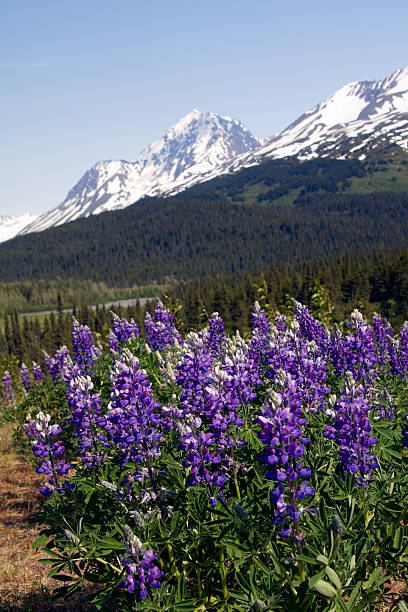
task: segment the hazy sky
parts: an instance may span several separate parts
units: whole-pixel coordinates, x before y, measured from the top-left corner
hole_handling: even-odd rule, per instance
[[[144,147],[159,137],[180,118],[194,108],[224,114],[240,120],[257,136],[270,136],[280,131],[305,111],[347,82],[380,78],[408,64],[408,0],[286,0],[123,0],[116,2],[109,0],[0,0],[0,213],[13,215],[25,212],[43,212],[58,204],[87,169],[100,159],[134,159]]]

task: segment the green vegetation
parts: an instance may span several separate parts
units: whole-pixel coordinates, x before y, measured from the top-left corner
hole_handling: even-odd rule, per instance
[[[154,297],[159,295],[167,289],[167,285],[160,285],[154,284],[145,286],[117,287],[111,288],[103,281],[65,279],[51,280],[40,279],[35,281],[29,281],[0,282],[0,312],[12,312],[25,313],[56,309],[60,300],[60,306],[65,309],[81,304],[101,304],[105,302],[123,299],[136,299],[142,297]]]
[[[220,275],[182,282],[168,289],[169,297],[172,303],[180,303],[183,307],[177,312],[178,326],[186,331],[201,325],[204,311],[210,312],[217,311],[222,315],[227,330],[238,328],[244,333],[249,329],[250,312],[254,301],[261,298],[273,311],[282,310],[282,304],[288,303],[288,294],[305,304],[313,304],[316,287],[324,287],[328,294],[333,320],[340,322],[356,307],[362,309],[369,317],[375,312],[381,313],[394,324],[399,325],[408,318],[408,251],[395,250],[377,254],[352,256],[291,265],[265,266],[253,272],[238,272],[228,275]],[[54,353],[59,343],[71,346],[71,312],[65,313],[60,310],[55,314],[28,317],[9,314],[0,319],[0,356],[9,359],[13,356],[19,361],[42,361],[43,357],[40,346],[50,353]],[[74,309],[74,314],[98,333],[101,340],[105,339],[110,319],[109,310],[102,308],[93,311],[86,304]],[[120,316],[133,317],[141,328],[146,310],[152,310],[151,302],[145,308],[136,302],[135,306],[113,308]]]
[[[32,538],[32,546],[56,583],[53,597],[69,601],[72,596],[88,597],[87,604],[99,610],[190,612],[293,612],[375,612],[407,609],[408,537],[408,437],[407,422],[408,326],[397,332],[377,317],[372,329],[357,310],[342,325],[344,333],[330,321],[332,312],[325,289],[319,286],[312,297],[316,308],[324,313],[320,321],[298,302],[285,319],[254,306],[251,334],[226,336],[221,318],[213,314],[197,332],[183,337],[174,326],[174,315],[160,304],[141,337],[134,324],[116,318],[110,336],[110,350],[100,351],[87,327],[73,323],[74,351],[60,351],[45,378],[24,367],[18,401],[15,392],[20,379],[3,376],[3,405],[0,422],[14,423],[14,438],[39,475],[39,491],[46,499],[30,521],[42,527]],[[403,585],[394,598],[396,584]]]
[[[392,248],[408,248],[408,194],[388,192],[358,196],[333,193],[305,195],[296,207],[276,206],[272,203],[256,206],[217,201],[193,200],[186,196],[139,203],[119,212],[105,214],[68,224],[59,228],[17,238],[0,246],[0,265],[3,281],[65,278],[104,280],[111,288],[156,283],[169,284],[175,281],[240,271],[251,271],[260,267],[312,260],[317,261],[351,253],[379,252]]]
[[[170,285],[176,281],[254,270],[264,267],[307,261],[319,261],[349,254],[381,252],[394,248],[408,248],[408,234],[407,155],[394,146],[363,161],[357,160],[318,159],[302,162],[293,159],[275,160],[200,184],[174,197],[145,199],[124,210],[83,219],[39,233],[19,237],[0,245],[0,280],[4,282],[50,280],[94,282],[96,292],[100,283],[105,283],[103,290],[124,287],[130,288],[153,284]],[[25,300],[18,298],[16,303],[23,305]]]
[[[362,309],[369,317],[375,312],[381,313],[393,323],[400,324],[408,318],[408,251],[397,250],[358,256],[350,256],[317,262],[306,262],[294,265],[285,265],[263,268],[251,273],[240,272],[233,275],[203,278],[181,283],[169,291],[173,299],[184,304],[178,315],[186,328],[191,328],[200,324],[203,306],[207,312],[218,311],[223,317],[226,328],[230,330],[237,327],[242,331],[248,330],[250,314],[253,302],[260,297],[260,288],[265,297],[264,301],[275,311],[282,310],[282,304],[287,303],[289,295],[306,304],[312,304],[316,286],[324,286],[329,294],[334,320],[340,322],[356,307]]]

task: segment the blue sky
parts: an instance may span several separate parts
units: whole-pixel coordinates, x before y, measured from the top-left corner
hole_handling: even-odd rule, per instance
[[[305,111],[349,81],[380,78],[408,64],[408,3],[404,0],[389,2],[374,0],[291,0],[287,2],[271,0],[125,0],[115,3],[110,0],[2,0],[0,8],[0,214],[39,213],[56,206],[87,169],[100,159],[134,159],[143,148],[159,137],[176,121],[195,107],[203,111],[212,111],[239,119],[257,136],[270,136],[280,131]]]

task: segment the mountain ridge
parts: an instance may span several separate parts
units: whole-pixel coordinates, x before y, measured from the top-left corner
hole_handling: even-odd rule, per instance
[[[312,159],[318,157],[335,157],[340,159],[352,156],[364,159],[369,151],[379,143],[387,142],[408,150],[408,67],[404,67],[379,80],[354,81],[345,85],[303,114],[277,135],[269,138],[256,138],[239,121],[212,113],[202,113],[195,108],[168,130],[165,135],[144,149],[134,161],[108,160],[98,162],[82,176],[61,204],[22,225],[15,217],[15,235],[38,231],[102,212],[123,209],[143,197],[162,197],[181,192],[195,184],[209,181],[218,176],[235,172],[261,163],[266,159],[276,159],[295,156],[301,159]],[[11,238],[13,223],[9,220],[8,231],[4,230],[0,220],[0,241]]]

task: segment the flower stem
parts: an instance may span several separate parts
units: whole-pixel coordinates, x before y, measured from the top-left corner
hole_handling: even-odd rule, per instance
[[[305,562],[301,561],[299,563],[299,579],[301,583],[305,581],[306,577],[305,572],[305,568],[304,563]]]
[[[178,579],[180,575],[179,570],[178,570],[176,565],[172,547],[170,543],[167,543],[167,549],[170,563],[172,570],[173,575]]]
[[[241,500],[241,496],[238,482],[237,473],[237,465],[235,459],[234,451],[232,447],[231,452],[231,456],[233,463],[233,470],[235,487],[237,498],[240,503]]]
[[[224,548],[220,548],[220,570],[222,586],[222,590],[223,598],[226,602],[228,598],[227,582],[226,577],[227,579],[227,574],[225,564]]]
[[[201,571],[200,568],[198,568],[196,569],[197,581],[198,595],[199,599],[202,599],[203,594],[202,589],[201,575]]]

